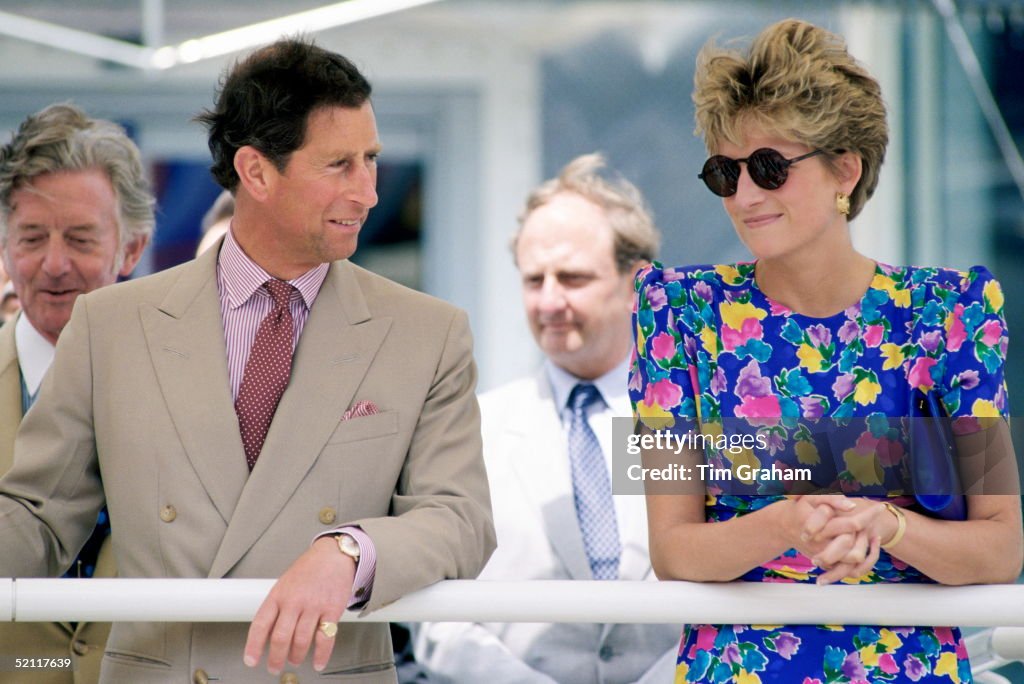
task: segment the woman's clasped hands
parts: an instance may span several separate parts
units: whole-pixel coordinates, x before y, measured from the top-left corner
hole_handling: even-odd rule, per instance
[[[819,585],[829,584],[846,578],[853,579],[861,577],[871,570],[879,556],[881,545],[894,538],[898,525],[897,517],[890,513],[884,503],[866,498],[816,494],[812,495],[793,496],[787,499],[789,507],[785,520],[786,533],[795,549],[810,559],[813,564],[825,571],[816,579]]]

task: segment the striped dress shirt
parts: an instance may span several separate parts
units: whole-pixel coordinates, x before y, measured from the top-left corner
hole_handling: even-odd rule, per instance
[[[273,299],[262,285],[273,277],[248,257],[234,238],[230,228],[225,236],[217,261],[217,281],[233,402],[237,398],[248,357],[260,324],[273,308]],[[289,282],[295,289],[289,302],[293,323],[293,353],[296,348],[311,308],[326,277],[330,264],[323,263]],[[376,557],[372,540],[359,527],[343,527],[323,534],[347,533],[356,540],[360,548],[360,557],[349,602],[349,607],[361,605],[369,600],[375,573]]]

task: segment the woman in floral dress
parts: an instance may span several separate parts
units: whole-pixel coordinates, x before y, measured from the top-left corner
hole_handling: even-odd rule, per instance
[[[684,451],[691,467],[701,463],[737,472],[740,465],[808,470],[819,492],[801,495],[785,483],[756,480],[706,484],[705,495],[647,495],[653,565],[660,579],[819,583],[938,582],[948,584],[1013,582],[1022,568],[1022,531],[1017,495],[968,495],[966,520],[948,520],[925,514],[908,489],[908,463],[899,416],[908,416],[912,389],[936,394],[956,424],[960,449],[1007,439],[1004,420],[980,421],[1009,415],[1003,371],[1007,340],[1000,285],[983,266],[961,271],[939,268],[895,267],[873,261],[852,248],[849,224],[875,190],[888,136],[879,84],[849,55],[841,38],[810,24],[789,19],[764,29],[745,55],[708,45],[699,57],[694,96],[698,125],[711,155],[700,177],[719,196],[739,236],[756,260],[749,263],[668,268],[655,264],[637,275],[636,347],[629,386],[636,416],[649,427],[692,425],[705,434],[724,434],[740,418],[763,439],[764,450]],[[677,682],[791,682],[806,684],[881,682],[970,682],[970,668],[959,629],[948,627],[772,625],[692,625],[684,632],[678,658]],[[1017,482],[1013,458],[993,458],[985,481]],[[859,425],[859,431],[838,447],[812,425]]]

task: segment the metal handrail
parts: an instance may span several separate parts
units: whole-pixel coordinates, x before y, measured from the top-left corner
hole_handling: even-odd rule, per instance
[[[806,584],[543,580],[514,582],[469,580],[444,581],[411,594],[363,617],[350,611],[343,619],[357,621],[428,621],[537,622],[825,624],[955,625],[1024,627],[1024,585],[982,585],[961,587],[892,584],[815,586]],[[273,584],[272,579],[93,579],[0,579],[0,621],[249,621]]]
[[[964,643],[970,656],[972,673],[976,675],[994,670],[1012,662],[1024,660],[1024,628],[1018,627],[998,627],[967,636]]]
[[[456,621],[487,622],[834,624],[948,625],[996,627],[967,637],[967,646],[976,676],[1024,658],[1024,585],[991,585],[956,587],[929,585],[837,585],[822,587],[805,584],[655,582],[623,581],[610,582],[554,580],[507,582],[503,581],[455,580],[436,583],[364,616],[350,610],[341,618],[345,621],[386,622]],[[61,579],[0,579],[0,621],[110,621],[248,622],[275,582],[271,579]]]

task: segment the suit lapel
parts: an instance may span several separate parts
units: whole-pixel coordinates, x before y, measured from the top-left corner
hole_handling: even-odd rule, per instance
[[[0,328],[0,404],[4,409],[0,414],[0,475],[7,472],[13,463],[14,442],[22,416],[21,405],[21,391],[20,370],[17,357],[15,338],[15,326],[17,317]]]
[[[194,262],[184,267],[180,277],[157,308],[143,303],[140,314],[154,368],[169,411],[190,462],[222,518],[228,523],[232,516],[248,475],[237,421],[231,397],[219,296],[216,281],[216,249],[209,249]]]
[[[653,572],[650,562],[648,543],[648,531],[645,502],[641,495],[621,495],[623,505],[617,513],[624,511],[626,515],[620,515],[618,521],[622,551],[620,558],[619,579],[632,581],[653,579]]]
[[[569,577],[573,579],[592,579],[591,573],[577,519],[566,439],[550,388],[549,382],[542,371],[536,378],[537,400],[521,401],[518,412],[508,421],[510,451],[508,456],[526,494],[542,514],[546,535],[555,553],[565,565]]]
[[[648,544],[648,530],[645,499],[642,495],[628,495],[615,495],[617,519],[622,550],[620,558],[619,578],[623,580],[640,580],[653,579]],[[627,418],[631,416],[631,407],[626,393],[612,397],[611,409],[614,416],[618,418]],[[626,376],[623,376],[624,389]]]
[[[391,318],[372,318],[350,262],[333,264],[313,306],[296,350],[289,384],[279,404],[258,461],[246,485],[210,573],[211,577],[223,577],[251,547],[278,515],[312,467],[354,396],[390,328]]]

